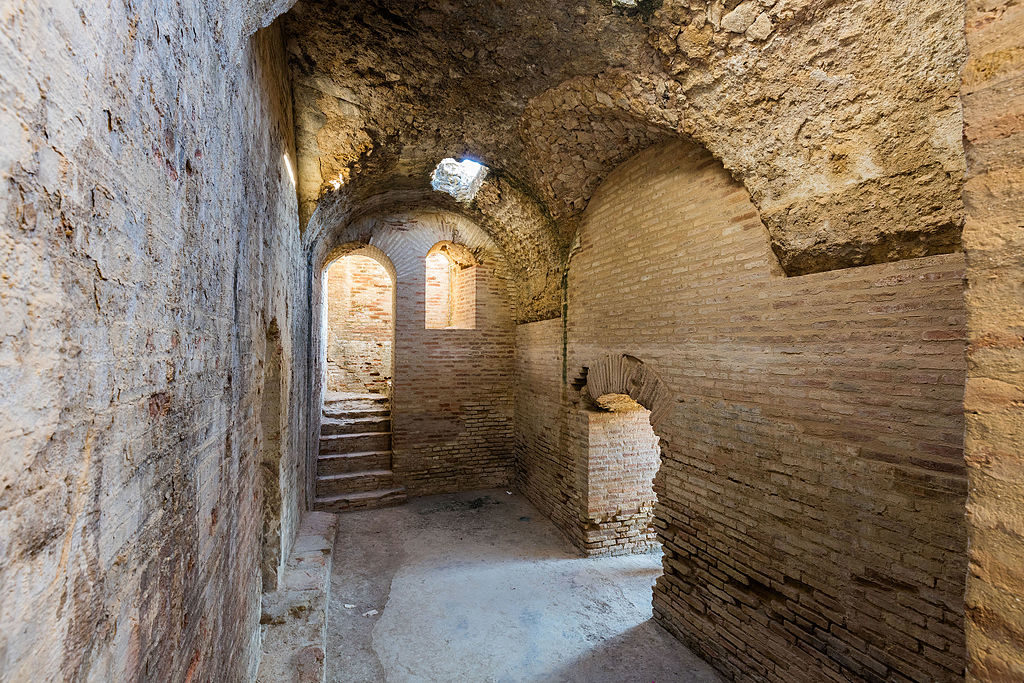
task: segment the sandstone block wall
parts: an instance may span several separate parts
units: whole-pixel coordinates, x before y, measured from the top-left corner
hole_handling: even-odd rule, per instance
[[[674,409],[657,427],[663,450],[655,521],[666,550],[664,572],[655,589],[655,618],[729,675],[775,681],[841,680],[846,676],[900,680],[957,680],[964,665],[963,587],[966,559],[961,407],[964,373],[963,256],[955,254],[792,278],[781,277],[763,227],[746,194],[705,151],[680,143],[648,150],[616,170],[595,196],[581,224],[581,244],[569,266],[567,321],[568,378],[607,354],[631,353],[656,371],[673,394]],[[526,494],[557,511],[578,495],[578,463],[551,457],[546,432],[530,427],[517,443]],[[542,358],[555,349],[554,335],[521,335],[520,359]],[[554,395],[553,380],[534,368],[521,373],[520,395]],[[572,515],[554,515],[560,525]]]
[[[327,272],[327,331],[326,366],[328,391],[389,394],[392,374],[395,305],[394,284],[388,271],[371,257],[357,254],[342,257],[330,265]]]
[[[967,2],[967,38],[970,57],[963,73],[963,98],[968,175],[964,194],[968,217],[964,231],[968,284],[966,299],[970,364],[965,403],[967,425],[966,450],[971,489],[967,507],[971,554],[967,585],[968,679],[976,681],[1024,681],[1024,500],[1024,256],[1024,7],[1015,2]]]
[[[15,2],[0,7],[0,385],[0,669],[9,680],[242,680],[254,673],[258,652],[263,494],[260,466],[265,437],[276,431],[262,422],[272,325],[277,322],[281,352],[279,489],[280,535],[285,550],[293,535],[299,505],[296,482],[305,468],[292,426],[296,393],[303,382],[290,311],[297,310],[300,260],[295,192],[282,155],[293,155],[291,107],[280,37],[273,27],[248,42],[238,26],[218,1],[189,0],[173,3]]]

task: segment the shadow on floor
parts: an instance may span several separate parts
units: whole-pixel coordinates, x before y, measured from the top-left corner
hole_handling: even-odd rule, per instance
[[[563,683],[632,682],[641,683],[718,683],[721,679],[711,671],[707,664],[690,652],[652,619],[648,620],[602,642],[584,655],[545,676],[542,680]],[[668,662],[664,655],[665,649],[676,650],[679,657]]]

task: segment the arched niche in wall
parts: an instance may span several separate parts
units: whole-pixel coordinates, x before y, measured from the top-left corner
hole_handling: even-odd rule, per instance
[[[479,262],[469,249],[452,241],[444,240],[436,244],[427,252],[425,260],[425,329],[474,329],[476,325],[476,270]]]

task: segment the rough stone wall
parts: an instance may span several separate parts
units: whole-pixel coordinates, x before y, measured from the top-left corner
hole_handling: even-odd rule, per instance
[[[652,520],[655,499],[653,480],[660,466],[660,446],[650,422],[650,410],[638,408],[614,412],[586,410],[586,488],[583,550],[590,555],[619,554],[647,551],[657,542]]]
[[[282,539],[294,534],[296,480],[303,467],[291,425],[294,392],[300,383],[291,318],[300,263],[295,191],[281,156],[292,151],[290,101],[279,34],[273,27],[248,42],[231,21],[214,22],[223,9],[218,1],[96,3],[70,1],[5,3],[0,10],[0,309],[0,669],[9,680],[241,680],[254,673],[258,654],[262,491],[259,461],[264,430],[260,419],[269,327],[279,324],[283,367]]]
[[[384,253],[394,266],[396,277],[396,328],[392,403],[393,469],[397,479],[413,496],[507,485],[511,479],[513,464],[513,361],[514,329],[509,278],[501,253],[478,226],[453,214],[427,212],[366,219],[343,230],[332,240],[342,251],[368,244]],[[425,324],[426,255],[433,246],[445,240],[466,246],[476,260],[476,329],[426,329]]]
[[[389,394],[392,375],[392,363],[395,307],[394,286],[388,271],[371,257],[353,254],[339,259],[329,266],[327,273],[327,327],[328,331],[326,355],[327,391]]]
[[[781,277],[764,228],[745,191],[705,151],[676,143],[647,151],[614,172],[596,194],[583,219],[580,245],[568,269],[568,377],[607,354],[629,353],[656,371],[674,396],[673,409],[656,422],[663,458],[656,518],[665,548],[664,572],[655,589],[655,618],[730,676],[775,681],[843,680],[846,676],[895,680],[955,680],[963,676],[963,587],[966,568],[962,400],[965,371],[962,255],[953,254],[791,278]]]
[[[968,506],[971,556],[967,585],[968,679],[976,681],[1024,681],[1024,511],[1024,260],[1024,56],[1024,7],[1015,2],[968,2],[967,35],[970,56],[962,77],[968,176],[964,194],[968,217],[964,232],[968,285],[966,300],[968,315],[969,367],[965,404],[967,425],[966,452],[971,485]]]
[[[964,171],[958,77],[964,58],[963,3],[921,0],[911,6],[881,2],[848,3],[831,0],[707,0],[665,0],[652,18],[650,38],[673,79],[667,99],[681,98],[678,114],[685,130],[709,148],[748,189],[768,229],[783,269],[791,275],[956,251],[963,222],[963,204],[959,194]]]

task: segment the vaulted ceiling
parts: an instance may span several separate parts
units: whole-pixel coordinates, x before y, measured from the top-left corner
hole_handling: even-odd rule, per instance
[[[646,146],[680,135],[705,145],[751,192],[784,270],[790,275],[957,250],[963,212],[960,196],[963,168],[958,91],[962,57],[962,9],[942,0],[923,0],[913,6],[828,0],[643,0],[634,8],[605,0],[498,0],[482,3],[465,0],[300,0],[283,18],[293,82],[301,217],[312,241],[329,226],[365,215],[427,207],[457,211],[479,223],[505,252],[515,276],[530,283],[518,305],[520,320],[546,318],[558,310],[560,272],[578,220],[598,184],[614,167]],[[472,157],[491,167],[490,177],[472,204],[460,204],[430,188],[430,172],[445,157]]]

